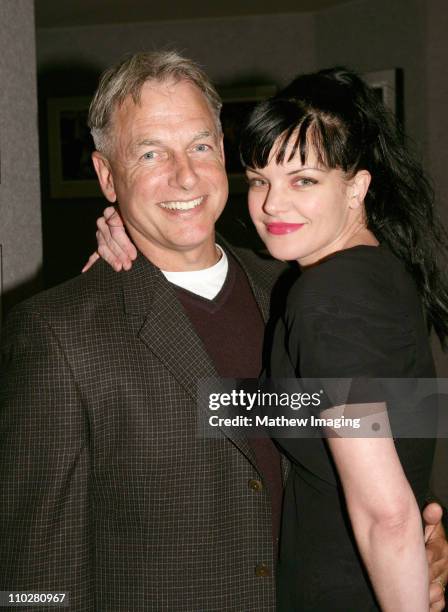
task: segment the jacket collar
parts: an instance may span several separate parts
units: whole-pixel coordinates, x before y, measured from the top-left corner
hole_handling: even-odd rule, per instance
[[[260,278],[255,274],[253,270],[247,262],[247,258],[244,257],[244,250],[232,247],[228,242],[219,235],[216,235],[220,245],[226,249],[237,261],[245,273],[247,277],[256,301],[259,307],[265,324],[267,323],[269,317],[270,303],[270,287],[264,286]]]
[[[142,319],[138,336],[161,361],[185,389],[195,397],[196,382],[198,378],[217,375],[215,368],[177,297],[175,289],[166,279],[160,271],[140,253],[130,271],[123,273],[123,289],[125,314]]]
[[[124,309],[127,316],[139,319],[137,336],[161,362],[198,405],[198,410],[205,411],[205,406],[199,406],[197,393],[198,381],[202,379],[219,378],[215,367],[177,297],[175,289],[158,269],[140,253],[129,272],[122,272]],[[256,467],[255,458],[247,439],[241,436],[235,428],[222,428],[221,432],[248,457],[252,464]],[[255,280],[248,276],[256,298],[261,295],[261,289],[257,287]],[[197,417],[208,418],[212,413],[203,413]],[[261,308],[266,308],[258,302]]]

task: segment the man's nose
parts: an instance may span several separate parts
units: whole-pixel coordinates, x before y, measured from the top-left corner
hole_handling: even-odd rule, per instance
[[[180,188],[186,191],[192,190],[198,182],[198,176],[196,173],[193,161],[186,155],[176,155],[173,160],[173,170],[171,176],[171,182],[173,186]]]

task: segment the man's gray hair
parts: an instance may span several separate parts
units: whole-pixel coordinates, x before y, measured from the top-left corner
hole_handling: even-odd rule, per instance
[[[98,87],[89,108],[88,123],[97,150],[106,154],[110,152],[111,138],[111,122],[114,110],[120,106],[128,96],[132,96],[134,103],[139,103],[142,87],[148,81],[164,82],[170,80],[177,82],[183,80],[189,81],[198,87],[203,94],[215,117],[218,130],[221,130],[219,117],[222,103],[219,95],[204,71],[193,61],[174,51],[157,51],[153,52],[140,52],[126,58],[104,72],[101,77]]]

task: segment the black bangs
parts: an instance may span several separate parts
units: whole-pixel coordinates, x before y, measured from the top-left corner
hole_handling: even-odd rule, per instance
[[[272,98],[259,104],[252,113],[246,128],[242,131],[240,150],[241,161],[244,167],[263,169],[267,165],[274,146],[278,147],[276,155],[276,162],[280,164],[284,162],[288,147],[292,141],[292,149],[286,161],[290,161],[298,152],[303,165],[306,161],[310,142],[313,147],[320,165],[330,168],[340,167],[346,171],[351,164],[347,158],[346,151],[346,139],[345,131],[339,121],[322,113],[299,101],[279,98]]]
[[[292,135],[297,129],[305,115],[305,109],[295,102],[281,99],[271,98],[257,105],[251,115],[248,123],[241,135],[240,154],[242,166],[256,168],[264,168],[267,164],[274,144],[281,138],[281,144],[278,154],[284,159],[286,147]]]

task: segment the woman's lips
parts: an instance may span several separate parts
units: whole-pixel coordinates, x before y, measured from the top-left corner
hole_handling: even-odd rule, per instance
[[[300,229],[305,224],[287,223],[270,223],[266,225],[267,231],[271,234],[277,235],[288,234],[296,231]]]

